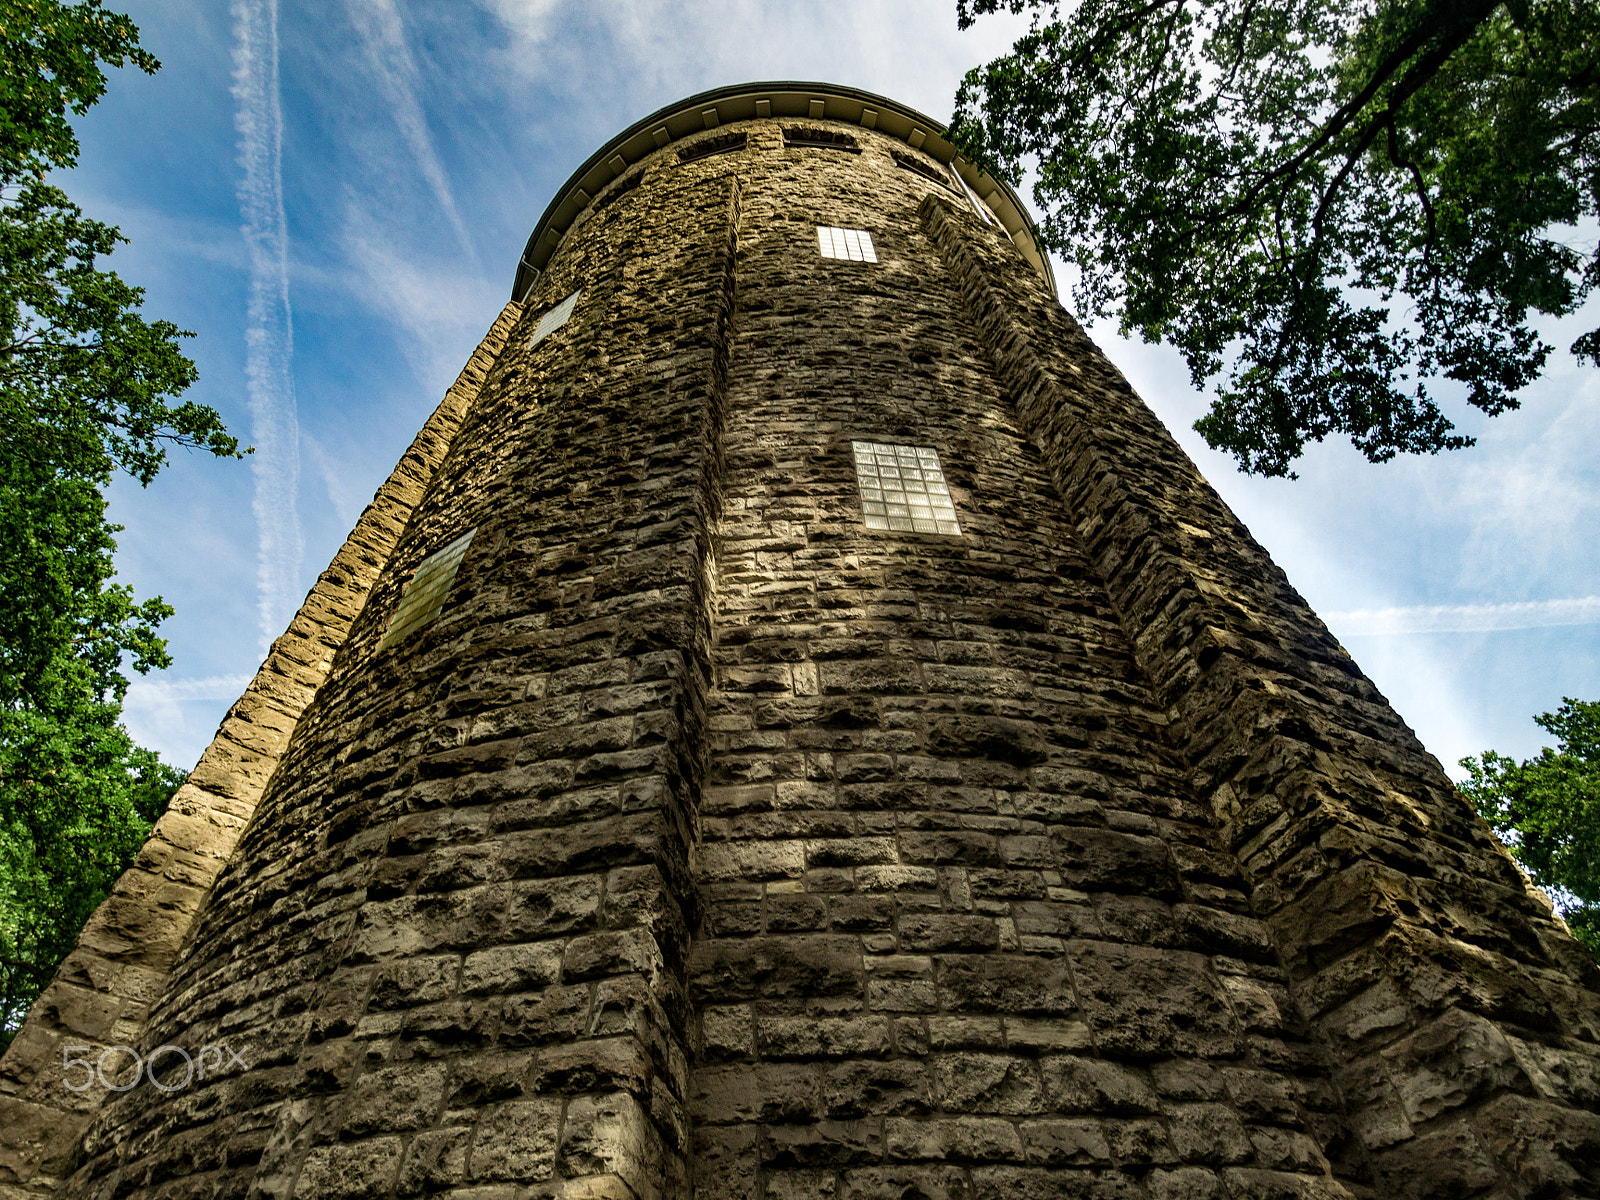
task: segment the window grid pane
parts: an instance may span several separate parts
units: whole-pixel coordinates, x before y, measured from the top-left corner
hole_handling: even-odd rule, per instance
[[[467,532],[423,560],[405,589],[383,639],[378,648],[382,650],[401,641],[411,633],[431,623],[440,613],[476,529]]]
[[[549,335],[562,327],[570,318],[581,295],[581,289],[575,291],[559,304],[544,314],[538,323],[529,343],[529,348],[536,346]]]
[[[826,226],[817,226],[817,233],[820,252],[823,257],[875,263],[879,261],[869,231]]]
[[[864,522],[868,529],[908,532],[960,535],[959,522],[936,449],[856,441],[852,442]]]

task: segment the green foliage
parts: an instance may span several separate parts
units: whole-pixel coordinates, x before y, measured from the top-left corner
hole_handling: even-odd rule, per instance
[[[69,118],[84,113],[105,91],[104,65],[158,69],[127,17],[102,10],[98,0],[0,0],[0,596],[0,871],[0,1038],[6,1038],[71,945],[82,923],[130,860],[182,776],[132,744],[119,722],[127,665],[140,672],[170,664],[156,627],[172,611],[158,598],[138,602],[129,588],[113,583],[115,542],[101,491],[119,469],[148,484],[173,444],[236,457],[240,450],[214,410],[194,403],[169,403],[196,378],[173,324],[141,317],[142,292],[99,264],[123,239],[115,228],[88,218],[46,176],[77,161],[78,143]]]
[[[963,28],[984,12],[1035,10],[1032,26],[1011,53],[967,74],[958,94],[952,135],[968,154],[1015,184],[1035,165],[1043,240],[1077,269],[1072,299],[1087,316],[1119,316],[1123,332],[1172,343],[1185,355],[1196,387],[1222,375],[1211,409],[1195,428],[1249,471],[1285,476],[1308,442],[1345,434],[1372,461],[1469,445],[1440,406],[1452,393],[1491,416],[1518,406],[1516,393],[1540,375],[1551,349],[1527,324],[1529,313],[1569,314],[1600,279],[1600,258],[1575,244],[1571,227],[1600,213],[1600,8],[1589,0],[1083,0],[1067,12],[1049,0],[957,0]],[[1600,330],[1581,336],[1572,351],[1600,363]]]
[[[1543,748],[1538,757],[1519,763],[1487,750],[1480,759],[1461,759],[1470,776],[1461,789],[1538,885],[1556,897],[1573,932],[1600,960],[1600,702],[1583,702],[1567,698],[1557,712],[1541,714],[1537,723],[1558,739],[1558,749]]]

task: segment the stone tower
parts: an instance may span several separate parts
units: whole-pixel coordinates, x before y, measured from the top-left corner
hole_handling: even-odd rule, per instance
[[[663,109],[615,138],[579,169],[536,226],[508,306],[386,484],[25,1026],[0,1076],[0,1196],[652,1200],[970,1200],[1596,1196],[1600,1184],[1600,976],[1423,749],[1061,305],[1016,196],[955,157],[938,124],[892,101],[832,85],[777,83],[720,89]]]

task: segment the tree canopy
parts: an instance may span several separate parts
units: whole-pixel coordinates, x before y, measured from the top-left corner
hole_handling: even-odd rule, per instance
[[[108,522],[103,490],[119,469],[147,485],[174,444],[234,456],[240,449],[213,408],[175,400],[196,378],[174,324],[141,316],[143,293],[100,265],[123,239],[115,228],[87,217],[47,175],[77,163],[79,146],[72,122],[104,95],[106,65],[158,69],[131,21],[91,0],[0,0],[0,596],[0,875],[0,1045],[72,945],[79,927],[132,856],[182,775],[134,745],[119,722],[128,666],[141,673],[170,663],[156,626],[172,611],[158,597],[141,601],[114,580],[115,525]]]
[[[1538,756],[1520,763],[1491,751],[1460,760],[1470,777],[1460,788],[1537,884],[1548,891],[1561,907],[1572,932],[1600,959],[1600,702],[1582,702],[1567,697],[1559,710],[1536,717],[1538,724],[1558,739],[1557,749],[1544,748]]]
[[[1600,279],[1600,259],[1574,227],[1600,214],[1600,6],[1588,0],[1083,0],[1069,8],[1049,0],[957,0],[963,28],[985,13],[1033,10],[1032,26],[1008,54],[968,73],[958,94],[951,134],[969,155],[1016,185],[1032,167],[1043,241],[1076,269],[1071,298],[1086,317],[1119,317],[1123,332],[1171,343],[1185,355],[1196,387],[1220,376],[1211,408],[1195,427],[1250,472],[1286,476],[1308,442],[1344,434],[1372,461],[1471,445],[1444,410],[1460,403],[1493,415],[1518,407],[1517,393],[1542,373],[1552,349],[1529,324],[1532,314],[1570,314]],[[1571,352],[1600,364],[1600,329],[1579,337]]]

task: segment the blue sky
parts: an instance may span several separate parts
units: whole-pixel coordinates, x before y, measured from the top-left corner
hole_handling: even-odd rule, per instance
[[[144,1],[126,6],[165,68],[154,78],[119,72],[105,101],[80,122],[84,158],[66,186],[90,214],[119,224],[131,240],[111,264],[148,292],[147,310],[197,332],[189,347],[202,375],[191,397],[214,406],[260,453],[250,465],[180,454],[148,490],[123,480],[112,490],[122,579],[178,608],[166,628],[176,665],[131,689],[125,719],[136,736],[182,767],[192,765],[226,709],[503,303],[525,238],[557,187],[604,140],[653,109],[711,86],[760,79],[824,79],[887,94],[944,121],[962,71],[1006,49],[1021,25],[1003,16],[958,33],[952,0],[806,5],[518,0]],[[1576,367],[1563,348],[1600,317],[1596,304],[1545,332],[1562,350],[1517,414],[1459,421],[1481,444],[1457,454],[1370,466],[1346,445],[1316,447],[1295,482],[1245,478],[1188,429],[1206,406],[1173,353],[1091,331],[1354,656],[1444,764],[1486,748],[1530,755],[1545,736],[1530,719],[1570,695],[1600,699],[1600,373]]]

